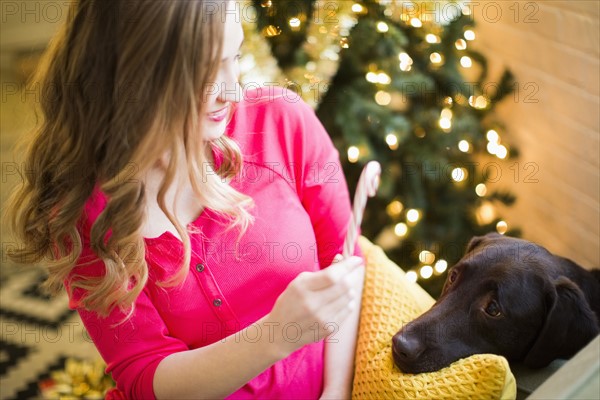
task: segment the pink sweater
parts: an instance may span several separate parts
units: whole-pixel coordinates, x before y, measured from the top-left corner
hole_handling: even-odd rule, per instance
[[[209,345],[248,326],[270,312],[277,297],[301,271],[314,271],[329,265],[336,253],[340,253],[351,212],[347,187],[335,148],[313,111],[294,93],[282,89],[262,88],[247,92],[228,127],[227,134],[238,142],[244,155],[244,167],[240,177],[232,182],[232,186],[253,198],[256,205],[252,212],[256,219],[239,244],[240,257],[236,259],[233,245],[236,232],[225,233],[215,212],[206,209],[191,225],[192,257],[188,277],[180,286],[164,290],[156,285],[174,272],[181,261],[182,243],[167,231],[158,237],[145,239],[149,281],[136,302],[135,314],[123,324],[113,327],[123,316],[116,309],[106,320],[78,306],[79,292],[72,295],[70,306],[78,311],[91,337],[107,364],[107,368],[127,398],[153,399],[153,376],[160,361],[170,354]],[[323,390],[323,341],[303,347],[261,373],[233,394],[231,398],[276,398],[317,399]],[[96,190],[86,205],[80,226],[85,248],[72,275],[102,275],[105,267],[89,248],[89,229],[106,203],[105,195]],[[288,329],[292,337],[295,329]]]

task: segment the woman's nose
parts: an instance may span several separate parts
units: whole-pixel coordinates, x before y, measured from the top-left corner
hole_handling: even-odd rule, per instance
[[[223,102],[232,102],[236,103],[241,101],[242,97],[242,89],[239,80],[239,75],[240,73],[237,61],[232,61],[228,60],[222,64],[220,74],[220,81],[218,99]]]
[[[219,90],[218,99],[222,102],[230,102],[237,103],[241,101],[243,93],[242,92],[242,88],[237,78],[231,80],[222,81]]]

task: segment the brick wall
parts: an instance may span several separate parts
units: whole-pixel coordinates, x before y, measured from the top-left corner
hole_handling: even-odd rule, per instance
[[[518,94],[504,101],[498,108],[499,117],[506,125],[505,141],[516,144],[521,152],[519,160],[504,162],[502,179],[498,185],[512,190],[518,196],[517,205],[502,211],[509,224],[521,226],[526,239],[535,241],[590,268],[600,268],[599,144],[600,120],[599,87],[600,1],[484,1],[473,9],[477,37],[473,45],[487,56],[490,66],[491,79],[497,78],[501,68],[505,66],[512,70],[517,80]]]

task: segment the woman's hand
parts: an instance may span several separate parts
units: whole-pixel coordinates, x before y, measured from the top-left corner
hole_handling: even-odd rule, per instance
[[[282,356],[285,357],[306,344],[317,342],[330,335],[335,339],[335,333],[341,324],[350,314],[353,308],[358,304],[364,278],[363,258],[353,256],[343,260],[335,262],[330,266],[317,272],[303,272],[295,278],[278,298],[272,310],[262,321],[269,327],[269,332],[274,334],[273,339]]]
[[[351,397],[351,393],[343,393],[342,391],[328,390],[326,387],[319,399],[320,400],[349,400]]]

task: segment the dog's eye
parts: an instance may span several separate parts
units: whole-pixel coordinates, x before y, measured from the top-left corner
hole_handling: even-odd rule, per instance
[[[488,304],[485,309],[486,314],[493,317],[497,317],[501,315],[501,311],[499,306],[497,302],[492,300]]]

